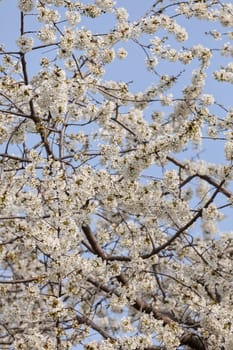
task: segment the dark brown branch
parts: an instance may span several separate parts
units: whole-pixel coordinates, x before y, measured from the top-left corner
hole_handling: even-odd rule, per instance
[[[106,255],[104,251],[100,246],[98,242],[91,231],[89,225],[83,225],[82,228],[83,231],[94,252],[99,256],[104,259],[106,259]]]
[[[0,280],[0,284],[16,284],[27,283],[31,282],[36,281],[41,278],[41,276],[39,277],[31,278],[27,279],[11,280]]]
[[[197,173],[198,174],[193,175],[192,178],[197,177],[198,177],[204,180],[216,188],[220,187],[219,186],[219,183],[214,180],[211,176],[206,175],[202,175]],[[167,159],[177,166],[183,169],[186,169],[184,164],[181,162],[169,156],[167,156]],[[219,193],[220,192],[226,196],[227,198],[231,198],[233,194],[224,187],[222,185],[219,189]]]
[[[16,160],[22,162],[33,162],[30,160],[25,158],[21,158],[17,156],[13,155],[9,155],[8,153],[0,153],[0,157],[11,159]]]
[[[213,201],[217,194],[219,193],[222,186],[225,182],[225,180],[222,180],[216,189],[211,197],[206,203],[197,213],[189,222],[182,227],[169,239],[166,242],[155,249],[154,249],[149,253],[142,256],[143,259],[146,259],[152,256],[153,255],[158,253],[169,246],[172,243],[183,233],[195,222],[196,222],[198,218],[202,216],[202,213],[203,209],[207,208]]]
[[[114,340],[114,338],[112,337],[105,331],[94,322],[88,318],[88,317],[84,315],[80,316],[81,315],[76,315],[76,317],[77,321],[81,324],[85,324],[85,325],[89,326],[96,331],[105,339],[110,339]]]
[[[188,345],[191,349],[196,350],[207,350],[207,346],[206,348],[205,344],[201,338],[196,334],[191,333],[187,333],[182,337],[181,342],[181,344],[184,345]]]

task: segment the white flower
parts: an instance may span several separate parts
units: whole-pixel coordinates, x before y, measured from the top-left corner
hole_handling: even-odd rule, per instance
[[[68,51],[75,47],[75,35],[74,31],[70,28],[69,29],[65,29],[60,43],[60,47],[63,49]]]
[[[119,48],[117,51],[117,57],[120,59],[125,59],[127,57],[128,53],[124,48]]]
[[[49,59],[47,57],[43,57],[42,59],[41,57],[40,64],[40,65],[44,67],[48,67],[50,63]]]
[[[115,53],[114,49],[109,49],[111,50],[106,50],[103,52],[102,61],[104,64],[108,64],[112,62],[113,61],[115,57]]]
[[[197,57],[198,58],[202,60],[204,66],[208,66],[210,59],[212,56],[212,54],[209,48],[203,46],[203,45],[200,44],[195,46],[192,49],[192,55]]]
[[[220,32],[219,32],[216,30],[212,30],[211,32],[210,30],[210,35],[216,40],[221,40],[221,36],[222,37]]]
[[[47,24],[37,32],[37,36],[40,40],[46,44],[54,43],[56,40],[56,32],[55,28],[51,25],[49,25]]]
[[[34,0],[18,0],[18,5],[19,9],[23,12],[31,12],[33,10],[34,4]]]
[[[104,11],[111,11],[115,3],[113,0],[95,0],[96,5],[101,9]]]
[[[120,323],[121,330],[124,332],[132,332],[134,331],[134,327],[132,323],[132,319],[129,317],[123,317]]]
[[[129,15],[126,9],[122,7],[118,8],[115,11],[115,15],[119,22],[120,21],[126,21],[128,19]]]
[[[225,145],[224,149],[225,153],[225,156],[228,161],[232,161],[233,159],[233,142],[232,140],[228,140]]]
[[[188,34],[185,29],[177,25],[175,27],[175,34],[177,41],[182,42],[187,40],[188,38]]]
[[[203,94],[201,98],[201,101],[203,105],[212,105],[214,102],[214,96],[209,94]]]
[[[219,19],[220,23],[224,26],[229,27],[227,26],[232,27],[233,19],[233,7],[232,3],[228,3],[230,4],[225,4],[222,8],[222,10],[220,11],[218,19]]]
[[[48,8],[40,6],[38,6],[38,21],[43,22],[48,24],[51,23],[55,23],[59,21],[60,17],[59,11]]]
[[[101,12],[101,11],[96,5],[90,4],[91,5],[86,5],[86,6],[82,8],[82,14],[88,17],[95,18],[99,16],[100,16]]]
[[[160,96],[161,102],[161,104],[165,106],[166,105],[168,106],[173,104],[173,95],[171,94],[167,94],[169,95],[162,95]]]
[[[27,53],[25,52],[31,51],[31,50],[33,46],[34,41],[32,37],[27,37],[24,35],[23,35],[16,41],[17,45],[22,53]]]
[[[193,58],[192,52],[190,51],[186,51],[188,52],[182,52],[178,54],[178,58],[182,63],[186,64],[190,63],[190,62]]]
[[[158,63],[158,60],[155,56],[148,59],[146,59],[146,68],[150,71],[152,71],[154,68]]]
[[[142,23],[142,28],[143,32],[150,34],[153,34],[158,30],[160,25],[161,25],[161,21],[160,17],[156,16],[152,16],[144,19]]]
[[[220,220],[222,217],[221,213],[219,211],[216,206],[212,203],[206,208],[203,208],[202,214],[202,218],[205,220],[211,220],[209,221],[216,220]]]
[[[216,223],[212,220],[203,220],[201,225],[203,232],[203,237],[206,239],[211,239],[214,233],[215,234],[217,232],[217,228]]]
[[[67,20],[68,20],[68,22],[71,26],[75,26],[77,24],[81,21],[81,17],[79,13],[80,12],[74,11],[66,11],[65,15]]]

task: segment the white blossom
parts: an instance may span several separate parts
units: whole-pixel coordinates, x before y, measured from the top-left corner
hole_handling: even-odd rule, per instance
[[[56,32],[55,28],[54,28],[50,25],[45,25],[45,27],[40,28],[40,29],[37,34],[38,38],[43,42],[46,44],[54,43],[56,40]]]
[[[119,48],[117,51],[117,57],[120,59],[125,59],[127,57],[128,53],[124,48]]]
[[[233,159],[233,141],[231,140],[229,140],[225,145],[224,152],[225,150],[225,156],[228,161],[232,161]]]
[[[32,11],[34,7],[34,0],[18,0],[18,6],[20,10],[26,13],[27,12],[32,12]]]
[[[71,26],[75,26],[76,25],[81,21],[81,17],[79,13],[80,12],[75,11],[77,12],[71,11],[66,11],[66,17],[68,21],[68,22]]]
[[[23,36],[19,37],[17,41],[16,40],[17,45],[22,53],[25,53],[31,51],[32,47],[33,47],[34,41],[32,37],[26,37],[25,35],[21,35]]]
[[[126,21],[128,19],[129,15],[126,9],[122,7],[118,7],[120,8],[116,8],[115,13],[116,18],[120,21]]]
[[[109,11],[112,10],[112,9],[114,5],[115,4],[113,0],[95,0],[96,5],[100,8],[105,11]]]

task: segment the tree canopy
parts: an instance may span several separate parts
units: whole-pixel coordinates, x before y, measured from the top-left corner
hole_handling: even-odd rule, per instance
[[[45,350],[168,350],[183,349],[202,350],[233,350],[233,231],[228,230],[227,221],[232,214],[233,192],[233,118],[232,95],[233,71],[233,4],[218,0],[196,1],[147,1],[140,15],[136,11],[140,1],[125,1],[125,8],[120,0],[75,1],[71,0],[20,0],[9,5],[13,14],[17,13],[18,23],[9,20],[15,43],[9,42],[7,31],[0,47],[0,325],[0,349]],[[6,0],[0,2],[0,11],[4,12]]]

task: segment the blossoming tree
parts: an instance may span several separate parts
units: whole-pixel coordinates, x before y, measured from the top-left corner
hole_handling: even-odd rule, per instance
[[[12,1],[12,11],[18,11],[20,29],[15,34],[16,47],[10,47],[6,42],[1,45],[0,86],[0,292],[0,349],[23,349],[154,350],[192,349],[197,350],[233,350],[233,242],[231,232],[223,231],[226,214],[230,215],[232,206],[233,108],[225,102],[225,91],[232,94],[231,85],[233,81],[232,47],[233,5],[224,1],[213,0],[201,1],[155,1],[138,18],[131,20],[130,13],[112,0],[79,1],[69,0],[19,0],[17,4]],[[117,78],[117,64],[133,68],[132,82]],[[137,65],[141,62],[149,85],[141,88],[135,82],[143,68]],[[222,158],[209,162],[208,150],[223,149]],[[133,46],[144,56],[143,62],[130,54]],[[110,30],[103,31],[95,22],[108,23]],[[195,29],[203,34],[189,39]],[[131,6],[137,6],[137,0]]]

